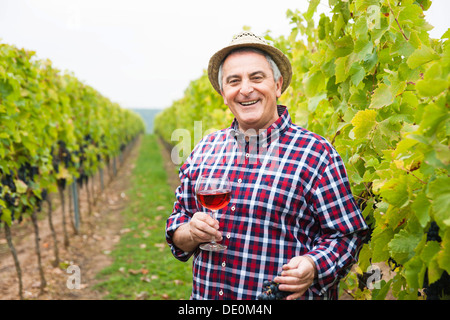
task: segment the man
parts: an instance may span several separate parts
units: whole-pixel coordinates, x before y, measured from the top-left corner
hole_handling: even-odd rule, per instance
[[[344,165],[339,155],[325,139],[292,123],[286,106],[277,106],[277,100],[289,85],[292,73],[290,62],[283,53],[250,32],[244,32],[235,37],[230,45],[219,51],[211,58],[208,70],[210,82],[236,117],[231,127],[208,135],[198,144],[180,169],[181,184],[177,190],[173,212],[167,221],[166,238],[175,257],[185,262],[193,255],[193,284],[192,299],[256,299],[261,292],[264,280],[273,280],[280,284],[279,289],[291,293],[286,299],[337,299],[339,279],[345,275],[356,258],[364,232],[367,227],[351,193]],[[232,197],[228,207],[221,209],[217,220],[211,217],[195,199],[195,183],[198,175],[218,172],[227,174],[232,184]],[[200,243],[209,242],[212,238],[228,247],[222,252],[203,251],[198,248]]]

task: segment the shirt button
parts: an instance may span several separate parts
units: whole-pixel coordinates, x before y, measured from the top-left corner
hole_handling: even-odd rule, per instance
[[[239,178],[238,181],[238,183],[241,183],[242,181],[243,180]]]
[[[222,263],[222,267],[225,267],[226,266],[226,262],[224,260]]]
[[[231,209],[233,211],[235,211],[235,206],[232,206]]]
[[[249,158],[250,154],[249,156],[249,153],[246,153],[245,157],[248,158]]]
[[[220,297],[221,296],[223,295],[223,291],[221,289],[219,292]]]
[[[229,232],[226,236],[227,239],[230,239],[231,235]]]

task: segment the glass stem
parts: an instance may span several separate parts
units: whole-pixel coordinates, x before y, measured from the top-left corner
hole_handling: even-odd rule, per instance
[[[217,220],[217,210],[212,210],[212,215],[213,219]],[[211,244],[215,245],[216,244],[215,239],[215,237],[213,237],[211,241]]]

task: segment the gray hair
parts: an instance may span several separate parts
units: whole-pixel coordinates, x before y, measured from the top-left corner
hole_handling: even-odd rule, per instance
[[[231,51],[222,61],[219,68],[218,77],[218,81],[220,88],[221,92],[223,90],[222,73],[223,75],[222,67],[223,69],[223,64],[226,58],[230,55],[234,53],[241,52],[252,52],[260,54],[264,56],[268,62],[272,70],[275,82],[279,81],[278,80],[281,76],[281,72],[280,72],[278,67],[269,54],[268,54],[261,50],[255,48],[245,47],[243,48],[238,48]]]

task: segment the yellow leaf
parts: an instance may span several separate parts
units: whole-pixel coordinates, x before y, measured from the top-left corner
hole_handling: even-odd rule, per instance
[[[361,110],[363,111],[358,111],[351,121],[351,122],[354,127],[352,130],[356,139],[363,138],[367,137],[367,136],[373,129],[377,123],[375,119],[378,113],[374,110]]]
[[[14,180],[17,192],[21,194],[26,193],[26,192],[28,188],[27,184],[21,180]]]

